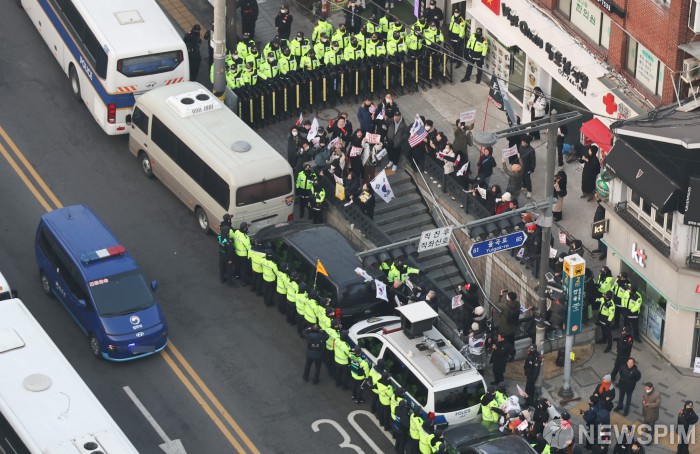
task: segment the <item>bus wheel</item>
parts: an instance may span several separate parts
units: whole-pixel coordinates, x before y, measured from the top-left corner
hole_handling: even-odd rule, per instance
[[[71,65],[69,71],[69,75],[71,86],[73,93],[74,97],[79,101],[81,101],[80,85],[79,78],[74,66]]]
[[[138,155],[139,160],[141,164],[141,168],[144,174],[148,178],[153,178],[154,175],[152,169],[151,161],[149,157],[145,152],[141,151]]]
[[[198,224],[200,228],[204,233],[208,233],[209,231],[209,224],[207,216],[205,212],[202,208],[198,206],[198,207],[195,208],[195,214]]]
[[[51,291],[51,285],[49,280],[43,272],[40,272],[40,276],[41,286],[44,293],[48,296],[52,298],[54,297],[53,293]]]
[[[90,347],[92,355],[99,359],[100,358],[102,357],[101,352],[101,348],[100,344],[98,340],[95,336],[91,334],[89,338]]]

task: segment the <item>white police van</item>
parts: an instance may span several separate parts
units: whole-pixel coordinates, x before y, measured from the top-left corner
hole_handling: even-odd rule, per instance
[[[435,425],[455,425],[477,418],[480,405],[480,398],[484,394],[486,385],[482,376],[457,349],[432,325],[438,315],[426,302],[416,302],[396,308],[402,316],[375,317],[357,323],[349,329],[349,335],[353,343],[360,345],[364,353],[373,364],[383,357],[386,369],[391,375],[393,381],[406,390],[413,406],[418,405],[426,413],[435,413]]]

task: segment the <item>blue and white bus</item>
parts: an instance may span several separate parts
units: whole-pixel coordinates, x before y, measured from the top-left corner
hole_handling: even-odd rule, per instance
[[[166,16],[154,0],[18,0],[27,13],[70,80],[72,91],[76,98],[83,101],[98,123],[108,135],[127,134],[126,117],[131,111],[137,96],[147,90],[189,80],[189,66],[185,44]]]
[[[0,300],[0,407],[0,452],[22,454],[70,453],[79,454],[138,454],[136,449],[34,317],[19,299]]]

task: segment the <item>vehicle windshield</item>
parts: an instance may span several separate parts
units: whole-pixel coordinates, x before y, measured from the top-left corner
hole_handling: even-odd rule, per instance
[[[171,51],[156,54],[120,59],[117,63],[117,70],[122,74],[128,77],[135,77],[151,75],[171,71],[175,69],[182,61],[183,57],[181,51]]]
[[[485,393],[483,381],[476,381],[466,385],[461,385],[451,389],[435,392],[435,413],[449,413],[465,409],[479,404],[481,396]]]
[[[108,317],[128,314],[148,308],[154,305],[155,301],[149,287],[144,279],[142,274],[137,270],[127,272],[107,277],[103,279],[96,280],[89,283],[90,290],[99,315]]]

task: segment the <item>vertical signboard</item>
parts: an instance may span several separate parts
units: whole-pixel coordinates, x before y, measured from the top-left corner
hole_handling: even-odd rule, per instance
[[[568,256],[564,259],[563,272],[564,270],[562,283],[567,292],[568,297],[567,312],[566,335],[571,335],[578,334],[581,330],[584,301],[584,290],[585,260],[577,254]]]

